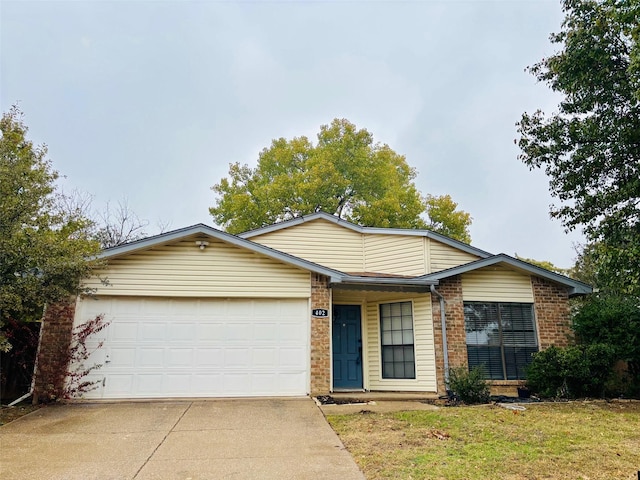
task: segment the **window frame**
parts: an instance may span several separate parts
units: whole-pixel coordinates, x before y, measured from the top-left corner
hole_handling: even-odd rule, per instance
[[[380,358],[380,376],[382,380],[417,380],[417,372],[415,338],[415,327],[414,306],[412,300],[400,300],[391,302],[378,303],[378,315]],[[383,310],[388,307],[390,312],[394,305],[400,305],[400,315],[399,320],[401,325],[401,329],[393,329],[387,330],[384,325],[386,318],[393,323],[394,315],[387,315],[383,313]],[[403,320],[407,317],[402,313],[403,305],[409,305],[410,311],[411,343],[405,343],[405,333],[409,330],[402,326]],[[388,351],[391,347],[395,352],[402,348],[402,355],[403,359],[400,361],[394,359],[385,362],[385,350]],[[388,333],[393,337],[394,332],[402,337],[402,343],[385,343],[385,334]],[[404,373],[401,377],[396,375],[396,365],[403,364],[402,368]],[[403,360],[409,347],[411,350],[411,360]],[[407,366],[411,364],[412,376],[407,375]],[[392,364],[393,373],[389,374],[386,365]]]
[[[528,349],[532,353],[540,351],[540,347],[534,302],[477,301],[463,301],[465,337],[465,344],[467,352],[467,361],[470,369],[474,366],[480,365],[484,363],[471,361],[469,347],[487,347],[486,378],[493,381],[520,381],[526,378],[524,370],[531,361],[530,357],[523,363],[519,363],[516,356],[517,349]],[[469,330],[467,308],[471,305],[483,305],[487,311],[495,309],[495,319],[487,317],[487,327],[493,319],[497,325],[498,344],[484,343],[469,343],[469,337],[470,332],[477,332],[481,330]],[[514,330],[504,330],[504,309],[510,307],[528,307],[530,314],[531,328]],[[495,376],[498,367],[497,362],[492,364],[496,357],[492,357],[489,348],[499,348],[499,354],[501,374],[500,379]],[[505,334],[511,333],[516,332],[523,336],[523,342],[517,342],[505,343]],[[506,349],[514,349],[513,353],[509,355],[505,354]],[[526,343],[527,336],[535,343]],[[506,315],[512,318],[515,310]],[[515,370],[515,376],[509,372]]]

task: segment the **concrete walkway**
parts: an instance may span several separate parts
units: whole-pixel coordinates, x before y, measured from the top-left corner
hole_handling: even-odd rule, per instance
[[[128,403],[95,403],[45,407],[0,428],[0,476],[1,480],[36,478],[73,480],[108,479],[178,479],[182,480],[211,479],[364,479],[362,474],[312,399],[272,399],[228,399],[220,400]]]

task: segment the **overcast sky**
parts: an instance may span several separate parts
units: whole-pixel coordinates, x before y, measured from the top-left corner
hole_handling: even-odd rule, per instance
[[[32,141],[47,144],[53,165],[64,176],[63,189],[92,193],[96,210],[127,197],[131,209],[150,222],[148,233],[156,233],[157,222],[169,223],[172,229],[199,223],[214,224],[207,210],[216,199],[210,187],[227,174],[229,163],[238,161],[255,167],[259,151],[276,138],[306,135],[314,139],[320,125],[345,117],[402,155],[418,170],[416,184],[423,194],[448,194],[473,216],[472,244],[487,251],[549,260],[562,267],[570,267],[575,256],[573,244],[582,240],[578,233],[566,234],[558,221],[549,219],[548,180],[542,171],[530,172],[518,159],[516,123],[524,111],[554,111],[559,99],[524,69],[556,50],[547,37],[560,28],[562,17],[559,1],[238,1],[1,1],[0,6],[1,51],[0,100],[3,113],[17,101],[24,114]]]

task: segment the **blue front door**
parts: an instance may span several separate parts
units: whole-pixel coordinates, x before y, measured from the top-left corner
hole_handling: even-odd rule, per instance
[[[360,306],[354,305],[336,305],[333,309],[332,340],[333,358],[333,387],[339,389],[361,389],[363,385],[362,380],[362,344],[361,329]]]

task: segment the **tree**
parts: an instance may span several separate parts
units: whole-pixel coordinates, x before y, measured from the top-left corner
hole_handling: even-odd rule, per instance
[[[544,260],[537,260],[519,256],[516,252],[515,256],[517,259],[545,269],[562,275],[567,275],[569,272],[569,270],[558,267],[550,261]]]
[[[607,281],[622,293],[640,295],[640,0],[562,0],[566,15],[561,32],[550,36],[552,42],[560,45],[562,50],[529,68],[530,72],[563,96],[556,113],[547,116],[540,111],[523,115],[518,125],[521,159],[530,169],[543,168],[549,177],[551,194],[561,200],[561,205],[551,207],[551,217],[559,218],[569,230],[582,226],[590,241],[601,245],[593,251],[598,263],[608,270]]]
[[[609,345],[614,353],[616,359],[625,361],[627,365],[626,373],[628,385],[626,393],[640,394],[640,304],[636,298],[630,296],[602,295],[594,295],[581,305],[573,317],[573,328],[580,343],[588,345],[599,344]]]
[[[396,153],[387,145],[374,142],[371,134],[365,129],[358,130],[355,125],[346,120],[334,119],[331,124],[321,126],[315,145],[304,136],[291,139],[280,138],[272,141],[271,146],[261,151],[255,168],[235,163],[230,165],[229,178],[225,178],[211,188],[218,194],[215,206],[209,210],[216,222],[231,233],[238,233],[320,211],[324,211],[363,226],[410,228],[426,228],[427,224],[420,215],[425,211],[425,202],[413,181],[417,172],[406,163],[405,157]],[[461,212],[463,220],[470,224],[469,215]],[[455,234],[460,231],[460,226],[453,226],[450,231]],[[466,229],[464,240],[469,240]]]
[[[458,205],[457,203],[453,201],[450,195],[435,196],[428,194],[425,201],[426,213],[428,218],[427,227],[431,230],[466,243],[471,243],[471,237],[468,229],[472,222],[472,218],[470,214],[466,212],[456,210]]]
[[[11,347],[1,331],[1,326],[9,319],[28,321],[40,319],[45,304],[63,299],[80,291],[80,280],[88,275],[93,265],[87,259],[99,252],[99,244],[90,238],[91,221],[72,210],[65,209],[63,197],[56,189],[55,184],[58,174],[46,158],[47,146],[35,146],[26,138],[27,128],[24,123],[22,114],[15,105],[0,119],[0,349],[6,351]]]
[[[150,223],[146,220],[141,220],[136,213],[132,211],[126,199],[123,199],[113,211],[108,201],[104,210],[100,213],[96,231],[94,237],[99,241],[102,248],[109,248],[138,240],[147,236],[145,229]]]
[[[113,208],[108,200],[102,210],[93,210],[93,196],[87,192],[75,189],[69,194],[62,193],[60,197],[61,209],[69,214],[86,218],[90,223],[91,238],[98,241],[102,249],[109,248],[139,240],[148,236],[146,229],[149,225],[149,221],[141,218],[131,209],[126,196],[117,202],[117,207]],[[156,225],[158,233],[164,233],[169,227],[169,222],[158,221]]]

